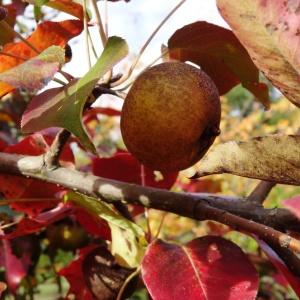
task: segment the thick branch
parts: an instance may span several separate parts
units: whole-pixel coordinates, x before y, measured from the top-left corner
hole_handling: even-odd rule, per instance
[[[202,194],[193,194],[196,200],[198,199],[203,201],[207,201],[209,205],[229,212],[235,215],[275,228],[279,230],[286,230],[288,229],[296,231],[300,231],[300,223],[298,219],[292,214],[288,210],[279,208],[269,209],[265,209],[259,204],[249,202],[247,198],[235,197],[231,196],[208,194],[200,193]]]
[[[55,169],[49,169],[45,167],[42,156],[37,157],[0,153],[0,172],[9,173],[28,176],[60,185],[87,195],[102,199],[104,201],[111,203],[118,201],[135,204],[170,212],[183,216],[199,220],[212,219],[228,225],[234,228],[256,234],[268,243],[277,245],[284,248],[300,253],[300,241],[289,236],[268,226],[260,224],[254,221],[255,217],[253,213],[251,221],[228,212],[235,206],[235,212],[239,212],[236,206],[240,207],[240,215],[251,215],[250,211],[241,213],[241,207],[246,204],[242,201],[240,206],[237,202],[239,198],[235,198],[223,197],[205,194],[197,194],[177,193],[115,181],[98,177],[73,170],[60,167]],[[272,212],[274,220],[278,214],[284,211],[286,218],[296,226],[297,221],[294,217],[284,210],[277,210]],[[255,212],[268,216],[268,210],[261,208]],[[265,220],[260,215],[261,221]],[[227,208],[224,203],[228,204]]]

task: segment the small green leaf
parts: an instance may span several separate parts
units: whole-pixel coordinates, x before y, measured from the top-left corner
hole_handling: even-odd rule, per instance
[[[56,46],[51,46],[45,50],[39,55],[15,67],[1,73],[0,74],[0,81],[4,82],[8,84],[17,88],[25,89],[31,92],[35,92],[42,88],[50,81],[51,81],[54,75],[58,70],[60,66],[64,63],[65,57],[65,52],[62,47]]]
[[[96,216],[107,221],[111,229],[112,239],[111,251],[120,265],[125,267],[134,268],[139,266],[147,244],[142,228],[117,213],[107,204],[97,199],[73,192],[69,192],[66,197]]]
[[[116,37],[110,37],[102,54],[93,67],[80,79],[74,80],[64,87],[52,89],[46,91],[33,98],[30,103],[22,118],[21,126],[24,133],[30,133],[50,127],[61,127],[68,130],[78,137],[83,146],[95,153],[95,148],[84,128],[82,122],[82,112],[87,99],[100,78],[106,74],[111,68],[127,55],[128,51],[128,47],[126,43],[122,38]]]

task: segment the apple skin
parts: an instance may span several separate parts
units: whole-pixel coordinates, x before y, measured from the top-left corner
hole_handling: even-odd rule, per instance
[[[221,108],[218,90],[211,78],[204,72],[197,68],[188,64],[180,62],[165,62],[147,69],[136,79],[128,93],[123,105],[121,117],[121,131],[124,142],[129,151],[144,165],[156,170],[165,171],[178,171],[190,167],[203,157],[219,133],[219,127],[221,115]]]

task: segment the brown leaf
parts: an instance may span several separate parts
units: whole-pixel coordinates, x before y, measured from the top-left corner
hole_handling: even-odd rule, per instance
[[[103,300],[111,300],[116,299],[117,295],[125,280],[130,274],[133,271],[120,266],[115,262],[115,260],[111,253],[104,247],[97,248],[87,255],[83,263],[82,268],[86,284],[92,292],[96,299]]]
[[[228,173],[240,176],[293,185],[300,185],[300,135],[272,135],[274,136],[257,137],[244,142],[232,141],[214,146],[196,166],[197,172],[192,178],[197,178],[212,174],[217,174]]]

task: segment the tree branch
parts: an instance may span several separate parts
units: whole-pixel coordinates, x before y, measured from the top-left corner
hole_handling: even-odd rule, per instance
[[[260,182],[255,188],[249,196],[247,197],[248,201],[254,202],[258,204],[262,204],[272,189],[276,184],[275,182],[261,181]]]
[[[120,182],[103,178],[73,170],[61,167],[54,169],[50,169],[46,167],[42,156],[27,156],[3,153],[0,153],[0,172],[22,175],[54,183],[79,192],[83,194],[97,198],[109,203],[114,203],[117,201],[128,204],[136,204],[169,212],[199,220],[211,219],[228,225],[236,229],[246,231],[257,235],[268,243],[274,245],[300,253],[300,241],[290,236],[270,227],[266,220],[273,225],[277,223],[270,219],[276,219],[278,214],[284,215],[295,227],[300,225],[298,220],[283,209],[268,210],[261,207],[255,212],[260,214],[256,221],[262,220],[263,224],[255,222],[255,214],[250,212],[245,212],[242,208],[249,210],[249,205],[245,205],[245,200],[241,200],[241,206],[237,202],[239,198],[234,198],[203,194],[174,193],[169,191]],[[230,211],[245,216],[251,216],[250,220],[243,218],[228,211]],[[282,216],[279,218],[283,223],[281,224],[282,228],[286,223]],[[266,216],[270,215],[269,211],[271,211],[272,218]],[[233,206],[238,207],[233,210]],[[228,207],[224,204],[227,203]]]
[[[249,202],[246,198],[237,197],[229,196],[200,193],[198,194],[191,194],[195,196],[195,200],[200,199],[207,202],[211,206],[224,210],[244,218],[250,220],[284,231],[288,229],[295,231],[300,231],[300,223],[298,219],[292,214],[288,210],[279,208],[269,209],[265,209],[259,204]]]

